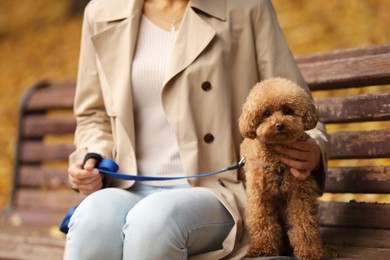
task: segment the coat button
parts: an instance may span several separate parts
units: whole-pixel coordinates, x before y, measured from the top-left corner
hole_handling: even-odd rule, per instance
[[[206,143],[212,143],[214,140],[214,136],[211,134],[209,133],[205,135],[204,138],[203,138]]]
[[[211,86],[212,87],[210,82],[208,81],[204,81],[206,82],[203,82],[201,86],[204,91],[208,91],[211,90]]]

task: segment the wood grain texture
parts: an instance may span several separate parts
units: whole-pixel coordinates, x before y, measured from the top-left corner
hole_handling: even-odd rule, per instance
[[[308,85],[313,91],[320,90],[326,90],[365,86],[372,85],[381,85],[390,83],[390,45],[386,45],[364,48],[357,48],[349,50],[340,50],[325,54],[305,55],[297,58],[297,62]]]
[[[331,134],[330,143],[331,148],[330,151],[330,159],[357,159],[380,158],[390,158],[390,129],[386,130],[358,131],[341,131]]]
[[[337,167],[329,168],[326,180],[325,192],[336,193],[357,193],[380,194],[390,194],[390,166],[361,166],[359,167]]]
[[[349,96],[322,98],[315,100],[319,110],[321,123],[341,123],[362,122],[379,121],[390,120],[390,93],[377,93],[375,94],[365,94]]]
[[[320,201],[320,221],[322,226],[337,227],[369,228],[384,229],[390,229],[390,204],[378,203],[361,203],[352,201],[348,203],[342,202],[328,202]],[[388,245],[390,249],[390,243]]]

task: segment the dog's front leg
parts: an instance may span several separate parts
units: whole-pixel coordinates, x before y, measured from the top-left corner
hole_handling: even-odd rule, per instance
[[[290,200],[289,198],[286,212],[287,216],[287,220],[290,226],[288,233],[291,245],[294,250],[294,255],[300,259],[307,260],[320,260],[323,255],[323,249],[320,236],[319,227],[319,221],[317,215],[318,210],[317,191],[317,187],[315,182],[312,178],[303,182],[295,180],[294,187],[290,187]]]
[[[251,257],[260,256],[268,256],[279,255],[282,246],[281,229],[278,223],[278,214],[275,209],[275,204],[269,196],[271,195],[252,182],[249,182],[248,190],[249,190],[248,206],[246,214],[247,223],[250,234],[250,243],[247,255]]]

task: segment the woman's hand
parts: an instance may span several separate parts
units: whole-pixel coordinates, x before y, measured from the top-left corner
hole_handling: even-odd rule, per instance
[[[306,141],[298,141],[286,144],[285,146],[276,146],[275,150],[281,154],[280,160],[285,164],[291,168],[290,170],[293,175],[298,179],[303,181],[307,179],[310,175],[312,170],[316,168],[319,164],[321,159],[321,153],[320,149],[317,144],[313,138],[309,137]]]
[[[95,167],[96,160],[91,158],[86,161],[83,170],[82,166],[82,162],[76,163],[70,166],[68,170],[68,175],[70,183],[73,189],[78,189],[83,195],[88,195],[102,188],[103,185],[102,180],[102,176],[99,172]]]

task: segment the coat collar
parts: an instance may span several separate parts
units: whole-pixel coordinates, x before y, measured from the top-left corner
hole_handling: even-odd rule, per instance
[[[111,22],[124,19],[129,18],[135,15],[136,16],[142,12],[143,5],[144,1],[142,0],[119,0],[112,2],[112,0],[103,0],[99,1],[91,1],[90,5],[94,5],[95,12],[95,21],[99,23],[100,22]]]
[[[189,0],[189,4],[192,8],[197,9],[209,15],[219,19],[221,20],[225,20],[226,16],[226,10],[225,12],[226,4],[226,0]]]
[[[138,16],[142,11],[144,1],[137,0],[133,1],[123,0],[118,0],[109,4],[105,4],[105,1],[94,1],[90,3],[97,6],[97,15],[96,22],[110,22],[127,18],[134,16]],[[225,13],[226,0],[190,0],[189,5],[191,8],[196,9],[221,20],[225,20],[226,12]]]

